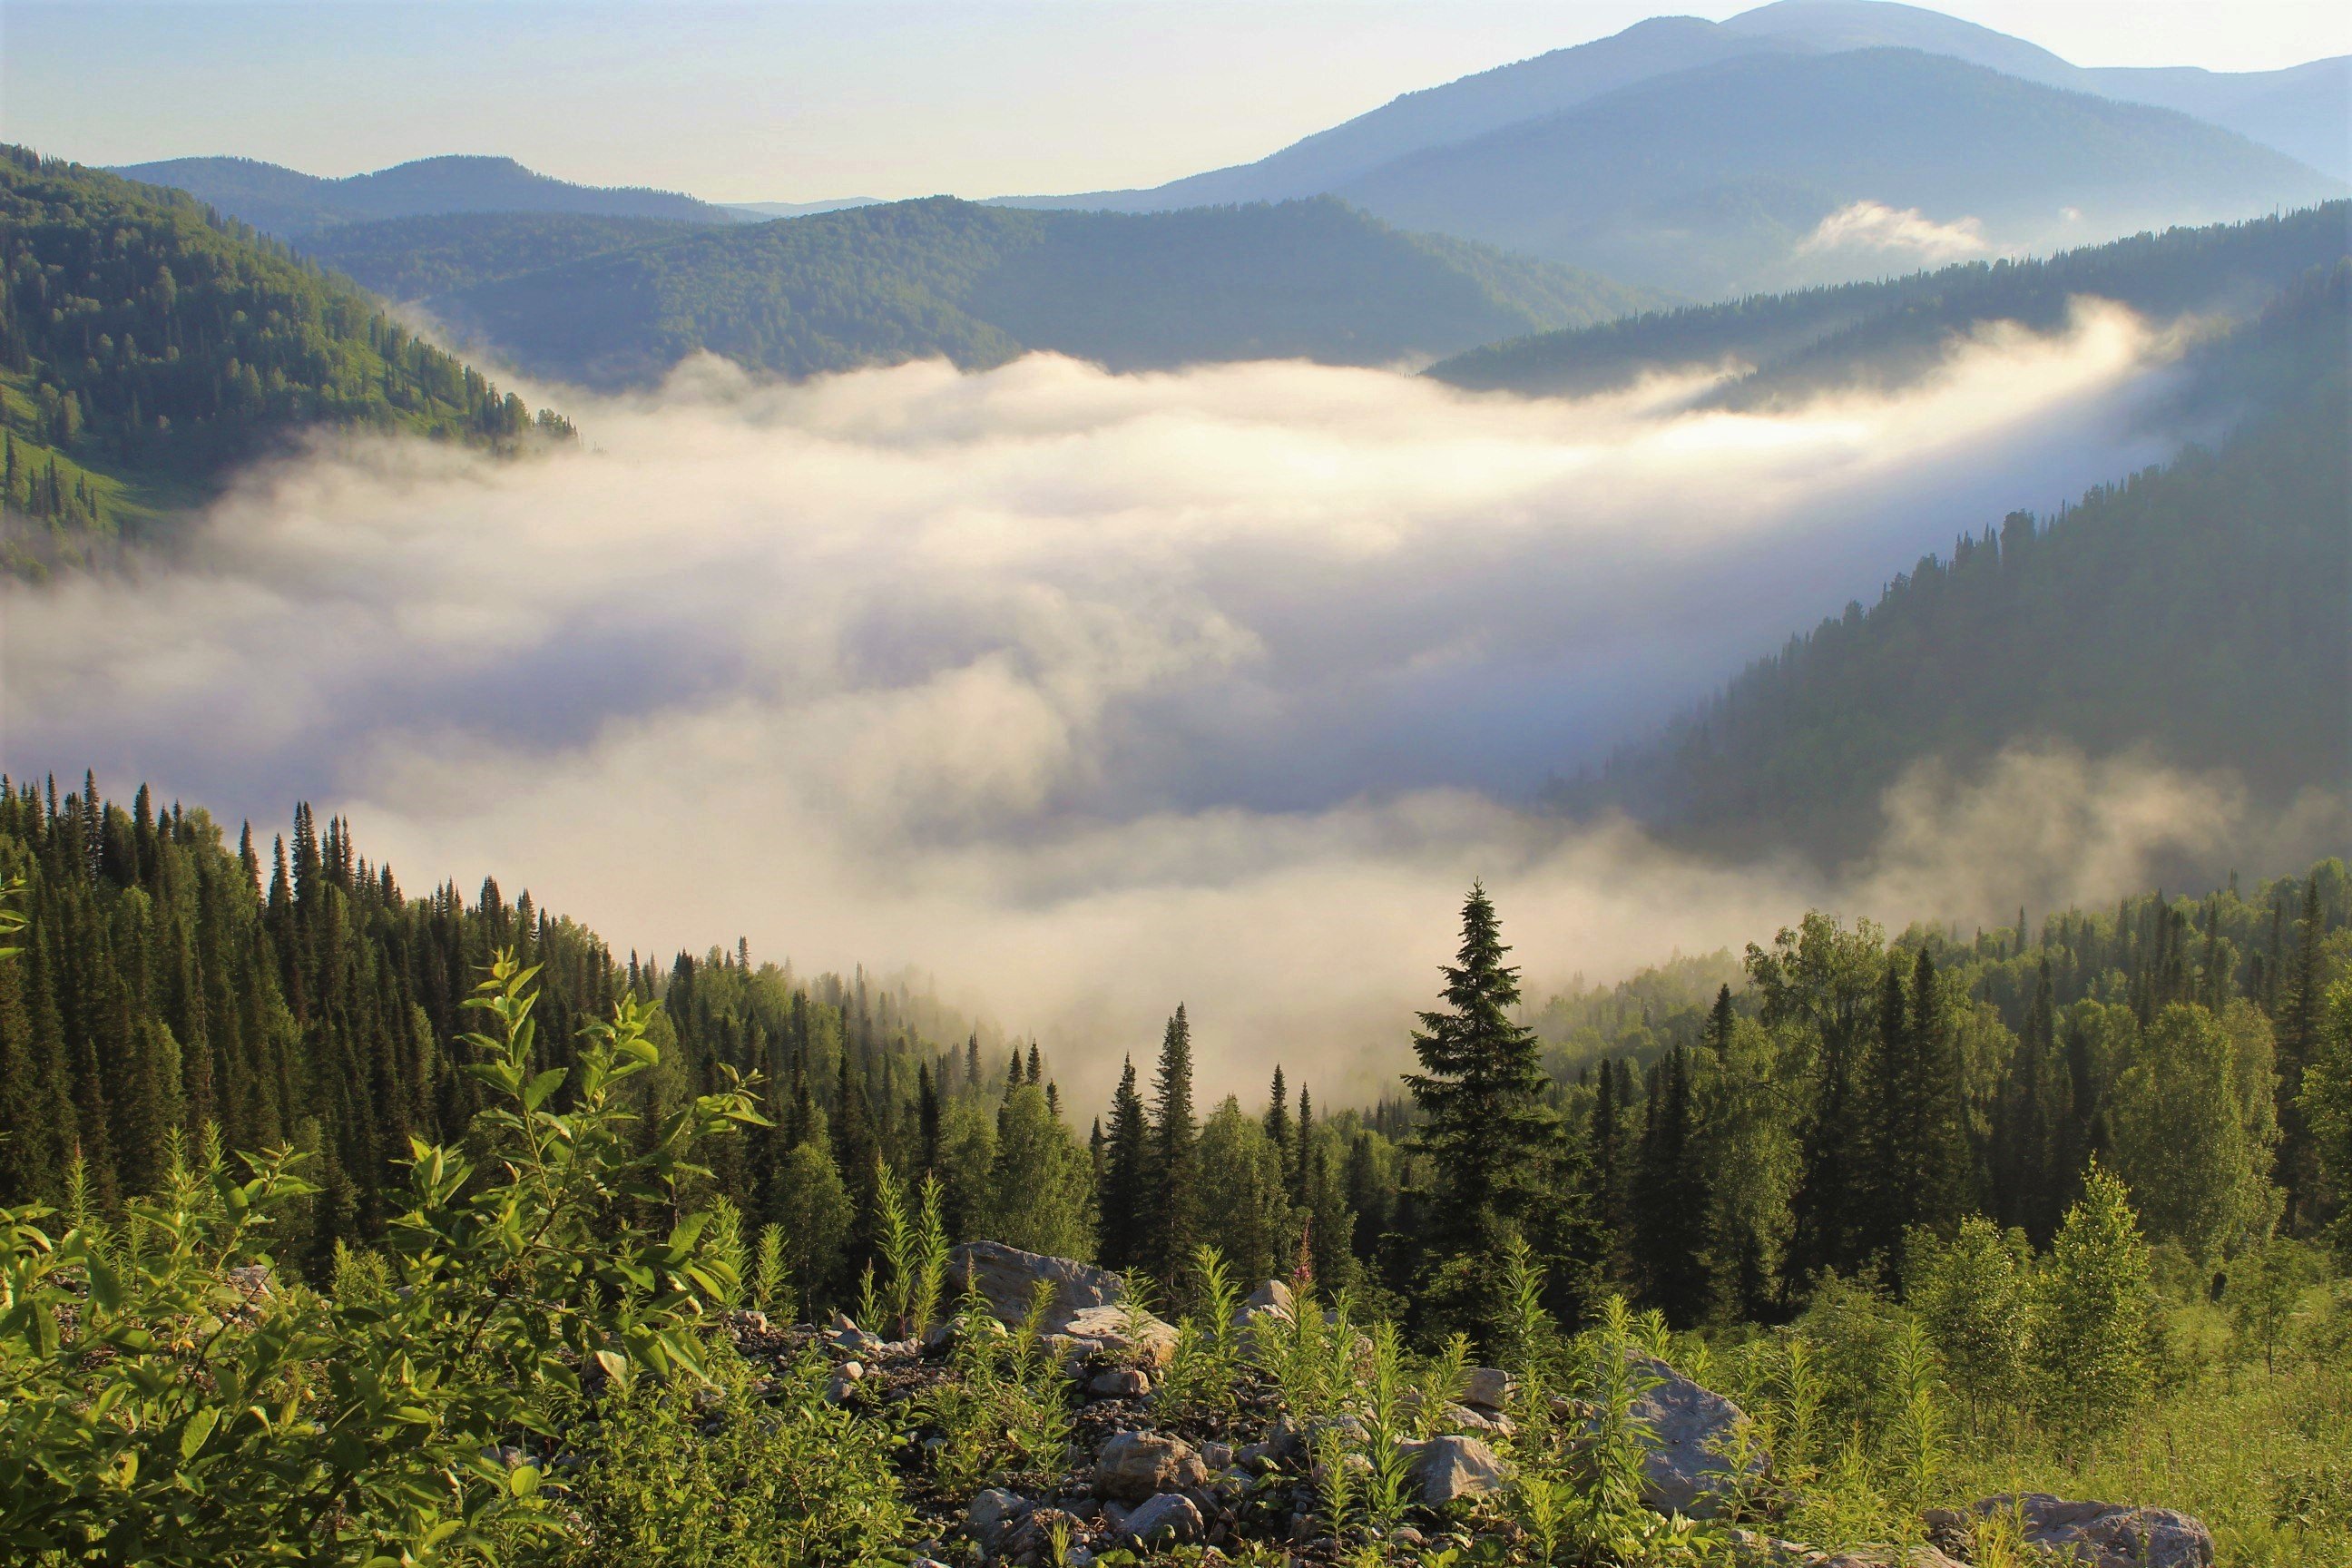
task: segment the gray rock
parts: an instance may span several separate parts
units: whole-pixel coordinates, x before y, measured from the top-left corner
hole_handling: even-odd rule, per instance
[[[1157,1494],[1139,1504],[1127,1518],[1120,1532],[1125,1536],[1150,1546],[1189,1543],[1199,1540],[1205,1532],[1204,1520],[1191,1499],[1174,1491]]]
[[[747,1337],[765,1337],[770,1331],[769,1320],[764,1312],[752,1310],[728,1310],[723,1316],[722,1321],[731,1336],[739,1340]]]
[[[1138,1398],[1150,1393],[1151,1385],[1148,1375],[1140,1370],[1130,1368],[1118,1368],[1098,1373],[1090,1380],[1087,1392],[1098,1398]]]
[[[1714,1450],[1745,1416],[1735,1404],[1685,1377],[1665,1363],[1637,1354],[1630,1359],[1634,1370],[1659,1380],[1634,1401],[1632,1415],[1651,1428],[1654,1445],[1644,1462],[1643,1502],[1655,1510],[1703,1520],[1714,1518],[1733,1479],[1725,1462]],[[1762,1477],[1769,1465],[1759,1450],[1747,1467],[1751,1477]]]
[[[966,1524],[970,1533],[986,1550],[993,1552],[1005,1541],[1011,1530],[1030,1510],[1029,1502],[1018,1494],[1003,1489],[989,1489],[976,1495],[969,1507]]]
[[[960,1297],[969,1286],[978,1290],[997,1320],[1009,1325],[1021,1323],[1030,1310],[1033,1292],[1040,1282],[1050,1282],[1054,1288],[1044,1327],[1045,1333],[1067,1333],[1071,1318],[1085,1309],[1114,1306],[1125,1299],[1125,1286],[1117,1274],[1075,1260],[1026,1252],[994,1241],[981,1240],[959,1245],[950,1252],[950,1289]]]
[[[1487,1367],[1473,1367],[1466,1372],[1460,1395],[1463,1404],[1492,1411],[1499,1411],[1505,1409],[1514,1384],[1507,1373],[1501,1369]]]
[[[854,1360],[844,1363],[835,1369],[828,1382],[825,1397],[828,1402],[838,1405],[846,1401],[850,1393],[864,1379],[865,1370],[861,1363]]]
[[[2022,1525],[2025,1544],[2043,1550],[2073,1568],[2210,1568],[2216,1557],[2211,1533],[2197,1518],[2168,1509],[2063,1500],[2050,1494],[2001,1495],[1980,1500],[1967,1510],[1930,1510],[1925,1517],[1931,1531],[1966,1533],[1977,1521],[1991,1514],[2015,1512]]]
[[[1182,1440],[1152,1433],[1129,1431],[1114,1434],[1098,1451],[1093,1486],[1096,1495],[1135,1504],[1157,1493],[1201,1487],[1207,1481],[1207,1470],[1199,1455]]]
[[[1172,1359],[1177,1336],[1174,1328],[1150,1313],[1122,1305],[1082,1309],[1071,1314],[1061,1332],[1073,1342],[1071,1348],[1077,1355],[1131,1362],[1154,1370],[1163,1367]]]
[[[1457,1432],[1505,1436],[1512,1436],[1516,1429],[1509,1418],[1492,1410],[1455,1404],[1446,1408],[1444,1425]]]
[[[1410,1458],[1411,1472],[1421,1486],[1423,1505],[1435,1510],[1461,1499],[1498,1491],[1507,1484],[1507,1475],[1501,1462],[1483,1442],[1466,1436],[1444,1436],[1401,1445]]]
[[[1232,1445],[1213,1440],[1204,1442],[1198,1447],[1204,1466],[1213,1471],[1223,1471],[1234,1466],[1236,1457],[1235,1450]]]

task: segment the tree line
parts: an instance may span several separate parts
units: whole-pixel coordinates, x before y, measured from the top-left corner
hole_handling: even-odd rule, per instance
[[[1523,1242],[1546,1273],[1550,1310],[1570,1324],[1618,1292],[1680,1324],[1787,1319],[1831,1279],[1900,1281],[1916,1236],[1951,1237],[1974,1215],[2047,1247],[2095,1167],[2124,1180],[2146,1233],[2177,1270],[2217,1269],[2274,1233],[2317,1237],[2338,1220],[2351,1179],[2305,1085],[2344,1076],[2324,999],[2352,960],[2352,883],[2341,863],[2194,900],[2152,894],[1966,938],[1929,926],[1895,935],[1818,912],[1746,953],[1735,989],[1722,960],[1684,963],[1603,994],[1528,1007],[1485,892],[1465,904],[1462,949],[1413,1037],[1417,1068],[1375,1107],[1332,1107],[1276,1068],[1262,1103],[1196,1096],[1192,1016],[1179,1005],[1147,1061],[1129,1060],[1099,1113],[1069,1104],[1039,1046],[982,1029],[906,988],[754,963],[745,943],[659,964],[614,953],[591,931],[488,881],[471,900],[447,884],[414,896],[356,849],[348,824],[302,809],[268,847],[141,789],[127,806],[81,789],[10,781],[0,793],[0,868],[26,878],[24,952],[0,977],[0,1201],[59,1201],[75,1183],[100,1205],[155,1189],[175,1138],[305,1152],[310,1185],[280,1240],[289,1264],[320,1272],[341,1246],[375,1243],[405,1187],[409,1139],[456,1139],[480,1108],[458,1048],[467,996],[499,949],[538,971],[538,1061],[566,1066],[582,1027],[626,998],[650,1005],[662,1065],[634,1088],[653,1121],[743,1076],[766,1122],[719,1150],[704,1180],[753,1226],[777,1224],[803,1310],[849,1300],[875,1255],[880,1187],[937,1178],[950,1232],[1106,1263],[1177,1289],[1203,1243],[1248,1279],[1305,1274],[1432,1331],[1478,1328],[1500,1310],[1493,1259]]]

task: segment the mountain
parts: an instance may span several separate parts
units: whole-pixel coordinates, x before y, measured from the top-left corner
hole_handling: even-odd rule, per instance
[[[1009,205],[1132,211],[1336,194],[1403,227],[1447,232],[1702,298],[1871,277],[1949,256],[2057,248],[2159,225],[2242,217],[2338,196],[2352,174],[2352,58],[2259,73],[2081,68],[2032,44],[1930,11],[1874,0],[1783,0],[1717,24],[1689,17],[1654,17],[1614,36],[1416,91],[1249,164],[1190,176],[1153,189],[1004,198]],[[1822,220],[1863,202],[1843,226],[1821,234]],[[1979,73],[1937,71],[1906,57],[1920,55]],[[2148,116],[2153,107],[2195,117],[2196,124]],[[1955,166],[1974,163],[1979,178],[1956,182]],[[1897,221],[1916,206],[1927,225]]]
[[[1568,811],[1625,808],[1676,840],[1748,853],[1785,846],[1832,863],[1863,851],[1882,830],[1881,795],[1910,764],[1936,758],[1965,773],[2011,744],[2063,741],[2095,756],[2131,754],[2194,771],[2234,769],[2262,807],[2282,812],[2307,789],[2341,792],[2352,776],[2352,711],[2345,701],[2344,672],[2352,667],[2352,489],[2346,461],[2347,335],[2352,335],[2352,260],[2314,270],[2258,319],[2202,351],[2201,379],[2253,411],[2220,444],[2100,489],[2046,522],[2021,513],[1893,579],[1875,606],[1854,605],[1738,676],[1717,698],[1591,775],[1556,786],[1555,802]]]
[[[2196,68],[2082,68],[2031,43],[1933,11],[1876,0],[1780,0],[1726,20],[1721,30],[1764,44],[1831,51],[1894,47],[1948,56],[2041,84],[2186,112],[2277,150],[2338,179],[2352,179],[2352,57],[2338,57],[2272,71],[2224,73]]]
[[[570,426],[544,410],[537,416],[466,365],[392,323],[368,296],[184,195],[10,146],[0,151],[0,454],[6,512],[47,526],[6,531],[7,565],[26,569],[51,546],[76,554],[172,506],[200,497],[228,466],[303,429],[321,426],[408,432],[491,446],[513,445],[533,430],[568,436]]]
[[[262,162],[236,157],[194,157],[118,167],[110,172],[144,183],[183,190],[227,215],[281,237],[298,237],[337,224],[425,215],[469,212],[566,213],[674,220],[715,225],[741,222],[740,214],[681,195],[642,188],[583,186],[538,174],[506,157],[443,155],[342,178],[322,178]]]
[[[1149,215],[1020,211],[937,197],[686,236],[499,279],[431,299],[429,308],[458,330],[478,334],[529,370],[604,386],[646,382],[699,350],[789,377],[937,355],[970,368],[1001,363],[1029,349],[1060,352],[1127,370],[1222,360],[1292,357],[1372,365],[1448,352],[1498,334],[1598,321],[1658,301],[1654,294],[1444,237],[1401,233],[1332,199]]]
[[[386,299],[408,302],[586,258],[682,237],[706,226],[684,220],[561,213],[458,213],[341,224],[304,236],[292,243],[303,255],[349,277]]]
[[[2211,222],[2341,195],[2342,186],[2271,151],[2177,113],[2053,89],[1948,58],[1907,50],[1874,49],[1827,55],[1752,56],[1633,86],[1559,114],[1398,160],[1340,186],[1344,197],[1398,225],[1454,234],[1706,299],[1906,268],[1925,255],[2052,248],[2171,222]]]
[[[2168,321],[2188,313],[2251,317],[2308,271],[2352,254],[2352,202],[2340,201],[2278,217],[2141,236],[2036,260],[1963,263],[1880,282],[1848,284],[1645,314],[1484,346],[1434,364],[1426,374],[1465,388],[1549,395],[1586,393],[1627,384],[1646,372],[1717,368],[1734,361],[1748,368],[1710,396],[1719,405],[1751,405],[1836,384],[1891,385],[1936,364],[1950,337],[1995,321],[2015,321],[2043,331],[2063,325],[2070,300],[2084,294],[2115,300]]]
[[[784,217],[794,217],[858,206],[881,205],[878,198],[851,197],[801,203],[747,203],[727,204],[727,209],[755,222]]]

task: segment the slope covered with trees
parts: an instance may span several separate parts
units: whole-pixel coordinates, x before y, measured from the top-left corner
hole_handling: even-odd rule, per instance
[[[637,187],[591,187],[541,174],[504,156],[453,155],[418,160],[344,178],[325,178],[248,158],[196,156],[119,167],[112,172],[142,183],[182,190],[225,215],[281,237],[295,238],[341,224],[435,214],[494,212],[579,214],[718,224],[740,221],[734,211],[678,194]]]
[[[68,550],[198,495],[228,466],[300,429],[320,426],[415,434],[488,446],[509,446],[534,433],[568,437],[569,425],[499,392],[478,373],[392,322],[368,296],[184,197],[14,147],[0,153],[0,447],[5,447],[5,508],[37,545],[52,542]],[[20,536],[9,548],[19,559],[34,548]]]
[[[2315,1247],[2352,1188],[2352,880],[2340,863],[2196,900],[2145,896],[1963,939],[1813,915],[1748,951],[1687,1042],[1538,1071],[1499,911],[1475,888],[1402,1099],[1371,1114],[1318,1112],[1276,1071],[1265,1106],[1197,1108],[1186,1010],[1168,1021],[1147,1101],[1131,1064],[1088,1147],[1034,1046],[989,1049],[936,1012],[721,951],[656,973],[520,898],[408,897],[305,808],[266,873],[248,836],[234,853],[203,813],[103,801],[0,782],[0,1244],[17,1307],[0,1324],[1,1413],[22,1476],[0,1501],[0,1529],[64,1559],[241,1563],[299,1535],[314,1560],[359,1563],[453,1535],[550,1568],[637,1542],[652,1560],[813,1564],[1028,1540],[1112,1543],[1129,1514],[1076,1501],[1139,1445],[1165,1465],[1265,1436],[1240,1484],[1202,1485],[1198,1507],[1238,1550],[1286,1539],[1301,1562],[1397,1563],[1403,1524],[1527,1568],[1706,1562],[1729,1522],[1833,1542],[1918,1539],[1918,1510],[2032,1479],[2104,1490],[2158,1448],[2168,1500],[2214,1509],[2226,1543],[2330,1552],[2349,1540],[2323,1458],[2347,1428],[2339,1360],[2352,1310]],[[1735,1488],[1730,1519],[1695,1528],[1642,1484],[1657,1356],[1739,1394],[1773,1457],[1774,1489]],[[1163,1340],[1133,1310],[1104,1339],[1047,1340],[1074,1309],[969,1293],[946,1329],[958,1235],[1113,1261],[1181,1321]],[[1509,1457],[1480,1487],[1431,1488],[1402,1443],[1470,1429]],[[856,1313],[823,1332],[773,1326],[832,1302]],[[1574,1429],[1550,1420],[1554,1389],[1599,1412]],[[2257,1477],[2231,1449],[2259,1429],[2271,1464]],[[1516,1377],[1468,1388],[1474,1353]],[[1272,1279],[1240,1316],[1236,1280]]]
[[[2063,325],[2070,300],[2084,296],[2115,300],[2158,321],[2193,313],[2249,318],[2310,271],[2352,256],[2352,202],[2341,202],[2234,225],[2168,229],[2037,259],[1967,262],[1898,278],[1656,311],[1486,345],[1438,363],[1426,374],[1461,387],[1538,395],[1586,393],[1624,384],[1647,372],[1740,365],[1744,372],[1712,399],[1719,405],[1750,406],[1832,386],[1897,384],[1935,363],[1951,337],[2001,321],[2047,331]]]
[[[1736,678],[1719,696],[1593,773],[1555,786],[1557,802],[1573,811],[1619,805],[1691,841],[1720,847],[1794,846],[1830,861],[1858,852],[1877,836],[1880,795],[1911,764],[1935,757],[1966,771],[2012,742],[2063,742],[2101,756],[2141,747],[2156,761],[2196,771],[2232,770],[2268,809],[2308,788],[2340,790],[2352,773],[2352,722],[2342,687],[2352,656],[2352,557],[2347,548],[2346,340],[2352,264],[2342,263],[2297,285],[2259,321],[2208,350],[2191,384],[2222,411],[2257,410],[2219,445],[2097,490],[2053,519],[2019,513],[1892,581],[1874,607],[1854,605]]]
[[[414,301],[591,257],[677,237],[701,226],[688,220],[588,214],[502,213],[431,215],[341,224],[297,238],[299,252],[394,301]]]
[[[1016,211],[940,197],[850,209],[636,247],[436,296],[430,308],[533,371],[607,386],[648,381],[698,350],[788,377],[937,355],[971,368],[1002,363],[1027,349],[1062,352],[1125,370],[1230,359],[1300,357],[1347,364],[1381,364],[1538,327],[1594,321],[1651,302],[1654,297],[1583,274],[1450,240],[1401,233],[1331,200],[1147,215]]]

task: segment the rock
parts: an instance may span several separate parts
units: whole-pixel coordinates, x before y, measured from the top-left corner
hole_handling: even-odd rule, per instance
[[[1637,1354],[1630,1359],[1634,1371],[1660,1380],[1634,1402],[1632,1414],[1650,1427],[1655,1445],[1646,1457],[1643,1502],[1656,1510],[1701,1520],[1714,1518],[1732,1477],[1713,1447],[1727,1438],[1744,1415],[1730,1400],[1704,1388],[1660,1361]],[[1747,1467],[1751,1477],[1761,1477],[1769,1465],[1759,1450]]]
[[[271,1270],[268,1265],[257,1263],[234,1267],[226,1270],[223,1277],[227,1285],[248,1299],[270,1294],[275,1289]]]
[[[1207,1481],[1207,1470],[1199,1455],[1182,1440],[1152,1433],[1129,1431],[1114,1434],[1098,1451],[1093,1486],[1097,1496],[1135,1503],[1158,1493],[1201,1487]]]
[[[922,1352],[925,1355],[936,1357],[944,1355],[953,1348],[956,1337],[956,1323],[951,1318],[932,1326],[922,1338]]]
[[[751,1310],[728,1310],[723,1316],[722,1321],[732,1337],[739,1341],[747,1338],[763,1338],[770,1332],[769,1320],[764,1312]]]
[[[1145,1373],[1132,1368],[1121,1368],[1099,1373],[1089,1382],[1088,1392],[1097,1398],[1138,1398],[1150,1392],[1150,1381]]]
[[[1788,1561],[1801,1563],[1808,1568],[1968,1568],[1934,1547],[1924,1545],[1909,1547],[1890,1546],[1864,1546],[1827,1555],[1796,1549],[1802,1554]],[[1791,1543],[1775,1542],[1785,1547]]]
[[[1463,1405],[1447,1406],[1445,1413],[1445,1424],[1449,1429],[1458,1432],[1506,1436],[1513,1435],[1516,1429],[1509,1418],[1493,1411]]]
[[[1231,1444],[1212,1440],[1202,1443],[1198,1447],[1204,1466],[1213,1472],[1220,1472],[1232,1468],[1235,1462],[1237,1453]]]
[[[1268,1279],[1248,1296],[1236,1310],[1234,1322],[1237,1328],[1253,1317],[1271,1313],[1286,1321],[1292,1318],[1296,1299],[1288,1286],[1279,1279]]]
[[[1490,1411],[1500,1411],[1505,1408],[1512,1387],[1512,1381],[1504,1370],[1487,1367],[1474,1367],[1466,1372],[1461,1396],[1463,1404]]]
[[[1033,1510],[1008,1531],[1004,1538],[1004,1552],[1014,1554],[1034,1554],[1043,1559],[1049,1555],[1054,1531],[1058,1524],[1065,1531],[1066,1539],[1075,1541],[1082,1531],[1082,1521],[1072,1513],[1057,1508],[1041,1507]]]
[[[2028,1548],[2039,1548],[2073,1568],[2210,1568],[2216,1557],[2211,1533],[2198,1519],[2174,1510],[2091,1501],[2067,1501],[2047,1493],[1999,1496],[1980,1500],[1966,1510],[1931,1510],[1925,1516],[1932,1535],[1967,1537],[1977,1521],[1995,1513],[2016,1513]]]
[[[1131,1362],[1153,1370],[1164,1367],[1172,1359],[1177,1336],[1174,1328],[1150,1313],[1125,1306],[1086,1308],[1072,1313],[1061,1332],[1072,1340],[1078,1353]]]
[[[1410,1457],[1412,1473],[1421,1485],[1423,1505],[1435,1510],[1458,1500],[1493,1492],[1503,1489],[1507,1478],[1500,1461],[1483,1442],[1465,1436],[1445,1436],[1401,1445]]]
[[[1125,1299],[1125,1286],[1117,1274],[1078,1261],[1027,1252],[997,1242],[982,1240],[960,1244],[950,1251],[950,1289],[960,1297],[968,1288],[976,1289],[996,1319],[1010,1326],[1024,1321],[1030,1309],[1034,1290],[1042,1282],[1050,1282],[1054,1289],[1043,1328],[1045,1333],[1067,1333],[1072,1316],[1087,1309],[1115,1306]]]
[[[1003,1543],[1011,1530],[1030,1510],[1029,1502],[1018,1494],[1003,1489],[989,1489],[976,1495],[969,1507],[966,1523],[967,1531],[987,1551],[994,1552]]]
[[[864,1379],[865,1370],[861,1363],[854,1360],[844,1363],[835,1369],[829,1380],[824,1398],[830,1403],[838,1405],[845,1402],[850,1393]]]
[[[1143,1501],[1127,1517],[1120,1533],[1148,1546],[1190,1543],[1200,1540],[1206,1531],[1202,1515],[1191,1499],[1177,1492],[1162,1492]]]

